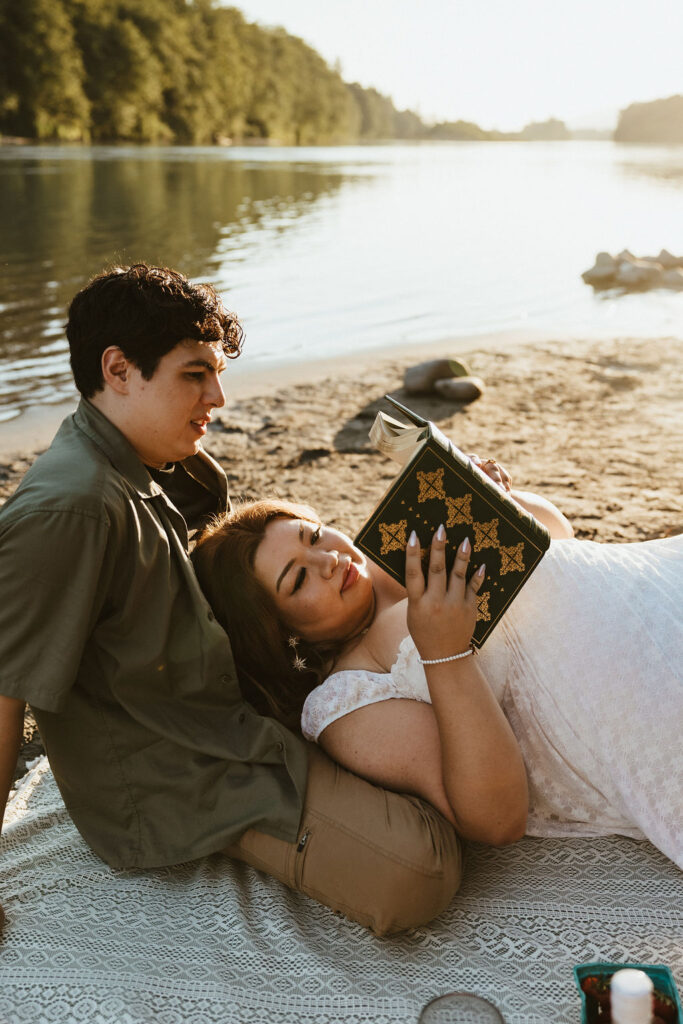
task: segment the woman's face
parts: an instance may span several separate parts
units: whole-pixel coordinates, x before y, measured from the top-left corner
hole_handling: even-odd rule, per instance
[[[299,636],[311,642],[338,640],[354,635],[370,621],[374,606],[373,587],[366,559],[345,535],[331,528],[304,520],[282,518],[273,520],[267,527],[262,541],[257,550],[254,563],[255,576],[273,598],[283,623]]]

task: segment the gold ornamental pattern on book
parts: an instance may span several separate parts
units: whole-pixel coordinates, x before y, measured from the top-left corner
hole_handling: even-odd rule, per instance
[[[356,540],[359,547],[399,581],[404,582],[406,543],[411,531],[415,528],[423,553],[423,567],[427,568],[431,538],[440,524],[445,526],[447,567],[450,571],[459,544],[468,535],[472,545],[469,575],[484,561],[487,567],[484,588],[478,596],[477,624],[473,640],[476,646],[481,646],[529,574],[540,560],[545,549],[517,517],[492,502],[487,488],[479,486],[472,476],[450,461],[438,445],[427,444],[418,452],[411,472],[400,475]]]

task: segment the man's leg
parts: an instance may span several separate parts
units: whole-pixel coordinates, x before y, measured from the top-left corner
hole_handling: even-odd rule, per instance
[[[429,805],[420,800],[381,789],[343,769],[327,757],[317,746],[309,745],[309,783],[297,843],[290,844],[250,829],[224,852],[247,863],[383,936],[421,925],[438,915],[449,903],[460,884],[462,864],[461,844],[452,826]]]

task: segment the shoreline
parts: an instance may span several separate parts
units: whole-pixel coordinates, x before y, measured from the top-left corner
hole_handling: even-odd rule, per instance
[[[473,351],[500,352],[513,356],[515,351],[539,344],[578,346],[593,345],[600,346],[616,339],[599,335],[576,337],[574,333],[558,330],[549,337],[547,330],[526,328],[452,337],[428,342],[404,342],[341,355],[324,356],[313,359],[272,361],[263,366],[250,363],[248,350],[228,366],[223,379],[227,404],[216,413],[216,422],[229,417],[233,403],[263,395],[268,396],[278,389],[310,384],[337,375],[349,375],[351,363],[361,388],[363,376],[377,364],[393,359],[405,366],[444,356],[463,356]],[[48,446],[63,419],[75,410],[79,399],[75,398],[42,405],[29,406],[11,419],[0,421],[0,462],[36,454]],[[666,338],[658,340],[683,345],[683,338]],[[646,344],[645,339],[633,338],[634,343]]]
[[[225,377],[226,405],[216,412],[205,440],[205,448],[225,467],[232,497],[275,495],[310,502],[332,523],[354,534],[395,475],[395,466],[371,449],[367,433],[387,391],[437,424],[461,449],[495,457],[510,469],[518,488],[537,491],[554,501],[569,517],[581,537],[602,540],[641,540],[683,530],[683,504],[676,471],[683,454],[683,339],[559,340],[529,340],[529,331],[522,338],[503,335],[444,340],[420,347],[417,357],[413,346],[394,346],[355,357],[325,359],[232,373],[229,366]],[[75,402],[32,409],[0,426],[0,505],[12,493],[38,453],[49,444],[60,421],[75,408]],[[462,407],[436,395],[407,395],[402,388],[404,369],[427,359],[451,354],[464,359],[486,386],[482,398]]]
[[[478,346],[507,347],[526,343],[542,336],[542,332],[533,332],[526,328],[515,331],[507,331],[443,339],[418,345],[408,342],[395,345],[386,345],[356,353],[318,357],[314,359],[270,361],[264,366],[250,365],[248,350],[229,364],[222,379],[226,396],[226,404],[215,416],[217,421],[228,415],[232,401],[251,398],[262,393],[269,394],[278,388],[314,382],[339,373],[349,373],[349,362],[354,362],[360,377],[373,364],[394,357],[418,362],[445,355],[460,355]],[[0,460],[24,456],[28,452],[36,452],[48,446],[62,420],[76,409],[78,401],[78,397],[61,402],[28,407],[13,418],[0,422]]]

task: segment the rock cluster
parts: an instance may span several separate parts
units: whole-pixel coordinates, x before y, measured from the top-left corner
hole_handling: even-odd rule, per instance
[[[620,288],[626,290],[644,290],[654,288],[665,288],[683,291],[683,257],[676,257],[663,248],[657,257],[649,257],[637,258],[627,249],[615,256],[603,251],[597,255],[595,265],[581,275],[583,280],[595,289]]]
[[[404,376],[404,388],[408,394],[420,394],[435,393],[445,398],[464,404],[470,403],[480,397],[484,390],[484,382],[478,377],[472,376],[466,364],[456,358],[442,358],[421,363],[406,369]]]

